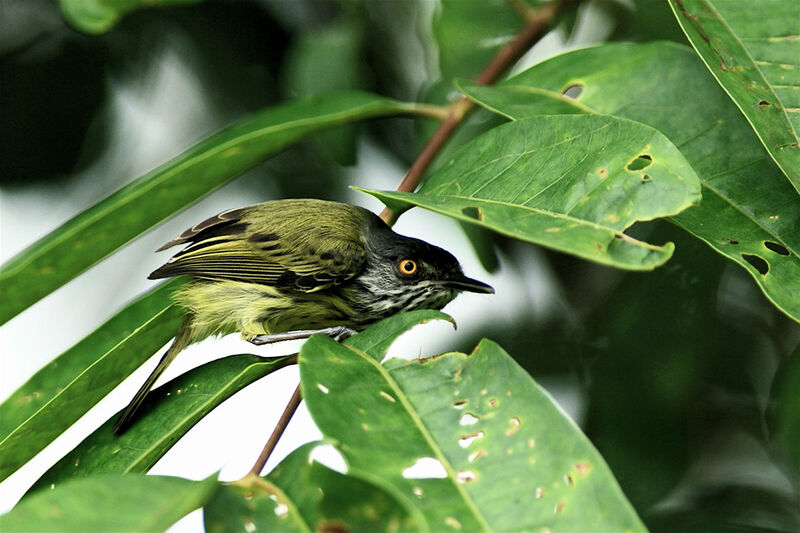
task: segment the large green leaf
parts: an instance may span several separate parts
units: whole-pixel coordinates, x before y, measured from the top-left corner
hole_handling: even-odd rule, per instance
[[[580,531],[640,531],[645,530],[599,454],[557,405],[498,345],[484,339],[472,354],[450,353],[419,361],[392,360],[379,364],[380,354],[367,353],[320,336],[311,338],[300,351],[301,386],[310,412],[321,431],[340,450],[348,465],[348,474],[375,482],[425,520],[417,523],[432,531],[509,531],[550,529]],[[434,474],[413,474],[424,462],[440,465]]]
[[[212,497],[218,486],[216,480],[192,481],[176,477],[129,475],[108,475],[76,480],[50,491],[43,491],[21,502],[7,514],[0,516],[0,528],[4,533],[40,531],[53,533],[60,532],[88,533],[93,532],[162,532],[188,513],[202,506]]]
[[[651,269],[664,263],[671,256],[672,244],[657,246],[634,239],[623,232],[636,222],[675,214],[700,201],[700,187],[696,175],[679,150],[662,134],[648,126],[615,117],[590,115],[561,115],[533,117],[497,127],[480,136],[457,152],[451,161],[428,179],[417,194],[369,191],[393,209],[416,205],[523,240],[546,246],[604,264],[630,269]]]
[[[72,478],[114,473],[145,473],[199,420],[229,397],[253,382],[291,363],[294,358],[284,357],[267,359],[252,355],[236,355],[209,362],[178,377],[151,392],[141,409],[142,413],[132,426],[121,435],[113,435],[112,430],[116,415],[96,430],[44,474],[32,488],[31,492],[48,487],[57,486]]]
[[[299,448],[287,457],[265,478],[249,477],[221,489],[203,511],[207,533],[237,532],[242,530],[242,524],[250,523],[258,531],[348,531],[352,532],[387,531],[416,531],[413,520],[407,510],[384,490],[359,478],[339,473],[313,461],[311,453],[320,443],[309,443]]]
[[[95,331],[40,370],[27,382],[0,405],[0,480],[4,479],[25,463],[77,420],[169,340],[176,333],[183,313],[172,304],[170,294],[180,285],[180,281],[172,281],[161,286],[128,305]]]
[[[197,3],[205,0],[59,0],[62,14],[66,21],[76,29],[91,34],[99,34],[107,32],[117,24],[121,18],[127,14],[143,8],[159,6],[179,5]]]
[[[76,216],[29,247],[0,268],[0,325],[6,321],[148,229],[262,161],[312,133],[329,127],[372,117],[396,114],[413,110],[414,105],[401,103],[367,93],[347,92],[294,101],[261,111],[207,138],[166,164],[139,178],[102,201]]]
[[[705,70],[690,49],[670,43],[612,44],[568,53],[544,62],[493,88],[462,85],[468,94],[489,108],[519,119],[541,113],[562,112],[565,104],[572,105],[562,94],[570,86],[583,90],[573,105],[573,111],[615,114],[653,126],[670,138],[686,157],[701,179],[703,200],[699,207],[684,211],[672,220],[704,241],[715,250],[747,269],[771,301],[786,314],[800,322],[800,208],[795,192],[765,151],[743,117]]]
[[[756,4],[737,0],[670,0],[669,4],[685,34],[708,68],[746,117],[771,156],[796,189],[800,193],[800,9],[796,0],[759,0]]]

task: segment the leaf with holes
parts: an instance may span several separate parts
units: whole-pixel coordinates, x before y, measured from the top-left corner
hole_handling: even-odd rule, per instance
[[[417,194],[369,191],[394,210],[416,205],[514,237],[608,265],[635,270],[653,269],[668,260],[674,246],[670,243],[660,246],[637,240],[624,233],[633,223],[676,214],[700,201],[700,187],[696,175],[681,153],[659,132],[645,125],[615,117],[591,115],[559,115],[533,117],[497,127],[482,135],[457,152],[451,161],[428,179]]]
[[[176,378],[152,391],[148,396],[135,423],[121,435],[114,435],[111,431],[119,413],[113,417],[87,437],[42,476],[29,492],[60,484],[73,478],[115,473],[145,473],[187,432],[208,413],[234,394],[255,381],[293,362],[293,357],[262,358],[254,355],[242,354],[211,361]]]
[[[755,5],[735,0],[670,0],[669,4],[687,37],[708,68],[748,120],[771,156],[798,192],[800,192],[800,9],[796,0],[761,0]],[[757,17],[752,11],[757,6]]]
[[[312,442],[297,449],[288,456],[265,478],[245,478],[219,491],[204,510],[204,519],[207,532],[238,531],[244,530],[269,531],[419,531],[409,511],[388,493],[368,481],[334,471],[312,460],[312,451],[322,443]]]
[[[170,294],[181,285],[181,281],[173,281],[162,285],[127,306],[92,333],[44,367],[0,405],[0,480],[6,478],[45,447],[82,416],[172,337],[178,329],[183,313],[172,304]]]
[[[743,117],[725,96],[690,49],[669,43],[627,44],[619,43],[571,52],[541,63],[495,87],[462,86],[469,95],[488,108],[519,119],[545,112],[559,112],[570,99],[562,95],[568,88],[578,89],[573,111],[615,114],[650,125],[668,136],[688,159],[701,180],[703,201],[698,207],[684,211],[671,220],[707,243],[715,250],[747,269],[771,301],[790,317],[800,322],[800,215],[800,205],[795,192],[765,151]],[[637,77],[626,76],[636,71]]]
[[[44,491],[24,500],[8,513],[0,517],[0,528],[4,533],[37,531],[58,532],[126,531],[149,532],[163,531],[187,514],[205,504],[217,490],[218,484],[214,479],[195,481],[175,477],[131,475],[109,475],[76,480],[50,491]]]
[[[334,443],[346,460],[349,474],[375,482],[399,501],[415,509],[430,531],[509,531],[549,529],[580,531],[641,531],[645,529],[621,491],[606,464],[588,440],[554,402],[499,346],[485,339],[471,355],[451,353],[424,360],[409,361],[392,359],[382,365],[371,355],[323,337],[313,337],[302,347],[300,355],[301,385],[310,413],[324,435]]]
[[[171,161],[141,177],[79,214],[14,257],[0,268],[0,325],[153,226],[226,183],[246,170],[316,132],[339,125],[374,117],[413,111],[414,106],[362,92],[342,92],[287,102],[254,114],[208,137]]]

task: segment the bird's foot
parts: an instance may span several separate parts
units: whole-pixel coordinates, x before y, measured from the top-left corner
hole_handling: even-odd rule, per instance
[[[357,332],[349,328],[342,326],[332,327],[314,330],[300,330],[283,333],[273,334],[266,334],[243,336],[244,340],[258,346],[292,340],[305,339],[315,334],[323,334],[329,336],[335,341],[340,342],[356,334]]]

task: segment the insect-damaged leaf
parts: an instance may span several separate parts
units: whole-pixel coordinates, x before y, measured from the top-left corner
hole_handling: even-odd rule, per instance
[[[696,175],[681,153],[667,138],[649,126],[610,116],[559,115],[534,117],[493,128],[457,151],[452,160],[429,178],[417,194],[368,191],[395,210],[416,205],[520,239],[546,246],[604,264],[628,269],[645,270],[661,265],[671,256],[672,243],[660,246],[637,240],[623,233],[632,223],[676,214],[700,201],[700,186]]]
[[[381,366],[372,355],[316,336],[303,345],[300,356],[301,382],[310,413],[325,436],[334,442],[348,464],[349,474],[366,477],[413,507],[424,519],[426,528],[432,531],[503,531],[537,529],[596,531],[645,530],[599,454],[575,425],[550,398],[499,346],[485,339],[471,355],[451,353],[421,361],[390,360]]]
[[[761,0],[756,4],[726,0],[670,0],[670,4],[680,25],[691,43],[713,75],[746,117],[766,149],[797,191],[800,192],[800,10],[796,0]],[[757,16],[754,16],[753,8],[757,8]]]
[[[312,460],[312,451],[322,443],[312,442],[297,449],[284,459],[268,476],[261,478],[250,476],[220,490],[204,509],[204,519],[207,532],[240,531],[243,524],[246,530],[269,531],[418,531],[408,510],[387,492],[362,479],[334,471]]]
[[[715,250],[746,268],[774,304],[794,319],[800,321],[800,211],[796,193],[765,151],[741,114],[725,95],[690,49],[670,43],[644,44],[612,44],[571,52],[541,63],[494,87],[462,86],[470,96],[488,108],[519,119],[542,113],[562,113],[566,103],[576,113],[591,112],[615,114],[653,126],[670,138],[690,162],[701,180],[703,200],[698,207],[686,210],[671,220],[706,242]],[[579,88],[578,94],[569,99],[562,94],[569,88]]]

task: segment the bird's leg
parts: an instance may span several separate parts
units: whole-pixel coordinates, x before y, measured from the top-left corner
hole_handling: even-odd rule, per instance
[[[349,328],[342,326],[332,327],[314,330],[300,330],[283,333],[273,334],[265,334],[246,336],[244,339],[251,343],[259,346],[274,343],[293,340],[305,339],[315,334],[323,334],[329,336],[335,341],[340,342],[349,337],[356,334],[357,332]]]

